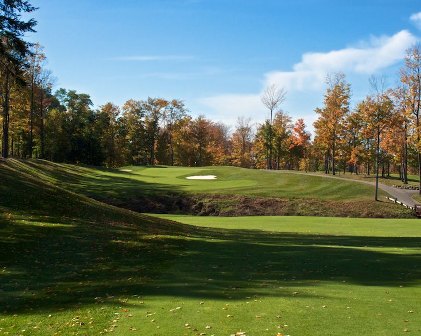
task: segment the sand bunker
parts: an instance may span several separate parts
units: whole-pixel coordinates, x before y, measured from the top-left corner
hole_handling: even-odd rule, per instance
[[[214,175],[201,175],[199,176],[192,176],[186,177],[186,179],[193,180],[212,180],[216,179],[216,176]]]
[[[132,170],[128,169],[120,169],[120,171],[125,172],[132,172]]]

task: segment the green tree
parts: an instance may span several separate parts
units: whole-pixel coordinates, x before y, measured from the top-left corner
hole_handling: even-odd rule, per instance
[[[175,161],[174,154],[174,135],[177,131],[177,127],[182,119],[186,117],[187,113],[187,110],[183,101],[175,99],[169,101],[166,107],[163,112],[163,117],[165,132],[165,136],[164,138],[169,156],[169,163],[172,167]]]
[[[105,105],[101,106],[96,115],[95,127],[96,131],[95,133],[100,143],[105,159],[106,167],[116,167],[123,163],[123,156],[120,144],[119,130],[120,126],[118,119],[120,112],[119,107],[111,103],[106,103]]]
[[[149,97],[146,101],[142,102],[142,111],[145,116],[145,135],[146,144],[148,151],[148,164],[153,165],[155,164],[156,145],[159,134],[160,128],[160,122],[161,122],[166,108],[169,104],[167,100],[160,98],[151,98]]]
[[[121,119],[123,136],[124,136],[124,142],[126,161],[130,164],[134,164],[138,165],[147,163],[147,155],[145,135],[144,112],[142,108],[142,101],[131,99],[124,103],[122,110],[122,115]]]

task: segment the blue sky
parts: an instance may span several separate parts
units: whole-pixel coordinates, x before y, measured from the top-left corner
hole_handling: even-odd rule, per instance
[[[416,0],[171,0],[32,0],[39,9],[34,15],[38,22],[37,33],[30,36],[31,40],[39,42],[44,46],[48,59],[48,67],[57,79],[56,86],[91,94],[96,107],[110,101],[120,105],[128,99],[144,99],[148,96],[183,99],[193,115],[203,114],[212,119],[233,125],[239,116],[250,117],[255,123],[263,120],[269,116],[259,98],[265,86],[274,83],[285,88],[289,92],[282,108],[294,118],[304,117],[309,128],[315,119],[314,108],[322,104],[325,77],[328,72],[343,71],[351,83],[354,103],[369,92],[368,78],[372,75],[385,75],[390,85],[395,84],[405,50],[417,41],[421,33],[421,4]]]

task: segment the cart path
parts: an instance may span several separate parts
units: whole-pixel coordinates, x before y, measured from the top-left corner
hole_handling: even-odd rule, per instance
[[[411,197],[420,191],[414,190],[399,189],[384,184],[379,182],[378,187],[382,190],[406,205],[413,207],[417,202]],[[281,170],[266,170],[272,172],[285,173],[300,174],[307,175],[316,176],[324,178],[338,179],[344,181],[351,181],[368,185],[375,187],[375,182],[357,180],[349,179],[345,177],[341,177],[329,175],[325,175],[313,173],[306,173],[297,171]]]

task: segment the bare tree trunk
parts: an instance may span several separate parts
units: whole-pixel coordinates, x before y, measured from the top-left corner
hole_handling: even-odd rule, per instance
[[[174,166],[174,151],[172,138],[171,134],[169,138],[170,155],[170,162],[171,166]]]
[[[30,116],[29,120],[30,124],[29,145],[29,157],[32,158],[33,152],[33,134],[34,114],[34,108],[35,104],[34,97],[35,85],[34,80],[34,76],[32,73],[31,86],[31,91],[30,110]]]
[[[405,120],[404,135],[405,139],[404,144],[404,153],[403,164],[403,182],[404,184],[408,184],[408,144],[407,127],[407,123]]]
[[[273,121],[273,112],[272,110],[270,111],[271,115],[270,125],[269,132],[269,148],[268,165],[268,169],[272,170],[273,169],[273,165],[272,161],[273,151],[272,147],[273,141],[272,127]]]
[[[334,147],[336,147],[335,140],[333,140],[332,147],[332,175],[335,175],[335,152],[336,148]]]
[[[421,194],[421,152],[419,148],[418,149],[418,145],[420,142],[420,137],[419,122],[420,124],[419,115],[419,111],[416,112],[416,122],[417,140],[417,155],[418,167],[419,185],[419,194]],[[419,110],[419,108],[417,109]]]
[[[20,148],[21,136],[18,137],[17,151],[17,155],[20,159],[21,155],[20,152]]]
[[[10,74],[8,69],[6,67],[5,71],[5,75],[3,91],[3,127],[2,150],[2,157],[4,158],[8,158],[9,152],[9,117],[10,119],[9,112],[9,107],[10,85],[9,83],[10,79]]]
[[[44,115],[43,96],[43,92],[41,89],[40,96],[40,141],[40,158],[43,159],[45,158],[45,138],[44,119]]]
[[[325,156],[324,164],[325,166],[325,174],[329,174],[329,166],[328,153],[326,153]]]

